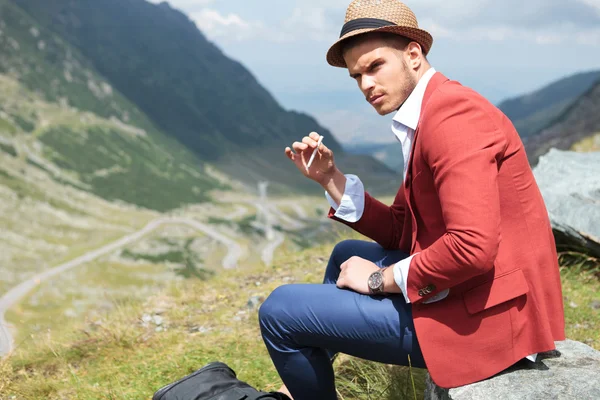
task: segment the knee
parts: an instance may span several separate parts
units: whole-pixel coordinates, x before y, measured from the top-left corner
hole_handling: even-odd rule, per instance
[[[344,240],[344,241],[337,243],[334,248],[332,252],[332,257],[339,260],[346,260],[356,254],[356,248],[359,242],[360,241],[354,240]]]
[[[284,285],[275,289],[264,302],[260,307],[258,315],[261,329],[267,329],[272,331],[285,325],[285,321],[290,315],[290,310],[292,309],[294,301],[298,301],[295,294],[294,285]]]

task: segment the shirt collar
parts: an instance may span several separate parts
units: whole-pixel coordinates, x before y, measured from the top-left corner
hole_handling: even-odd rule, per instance
[[[428,83],[436,72],[436,71],[432,66],[421,78],[413,91],[397,112],[393,118],[393,124],[392,122],[393,129],[398,123],[415,131],[420,117],[422,103]]]

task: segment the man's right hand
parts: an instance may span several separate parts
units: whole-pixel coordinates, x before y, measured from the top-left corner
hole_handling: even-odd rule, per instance
[[[316,148],[320,135],[313,131],[309,136],[304,137],[301,142],[296,142],[292,144],[293,151],[289,146],[285,150],[285,154],[296,166],[303,175],[317,182],[323,186],[330,180],[337,170],[335,165],[333,152],[322,143],[318,149]],[[306,168],[313,151],[318,151],[309,170]]]

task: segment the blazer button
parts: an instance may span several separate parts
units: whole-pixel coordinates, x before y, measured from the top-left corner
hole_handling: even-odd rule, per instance
[[[418,295],[421,297],[423,297],[425,294],[424,290],[422,289],[418,291]]]
[[[426,289],[428,292],[429,293],[430,293],[436,290],[436,286],[432,284],[431,284],[427,286]]]

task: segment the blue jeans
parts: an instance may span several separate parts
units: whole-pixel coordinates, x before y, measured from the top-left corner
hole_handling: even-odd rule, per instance
[[[366,359],[389,364],[408,365],[408,355],[414,367],[424,368],[425,364],[415,333],[412,317],[411,305],[406,303],[403,295],[379,296],[364,295],[348,290],[338,288],[335,284],[340,272],[340,265],[354,255],[372,261],[380,267],[389,266],[407,257],[405,253],[398,251],[387,251],[375,243],[353,240],[347,240],[336,245],[328,262],[323,284],[292,284],[279,287],[268,297],[259,310],[259,319],[262,336],[277,371],[295,400],[337,400],[331,356],[339,352]]]

